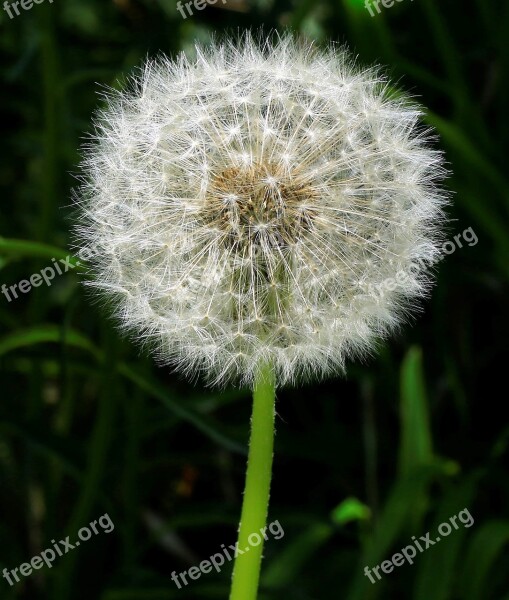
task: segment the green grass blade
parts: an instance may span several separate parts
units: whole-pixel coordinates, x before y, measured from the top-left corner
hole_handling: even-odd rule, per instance
[[[117,363],[116,367],[121,375],[149,394],[156,398],[173,413],[183,420],[188,422],[216,443],[233,452],[244,455],[248,452],[245,446],[221,432],[217,426],[191,409],[184,406],[182,402],[168,390],[152,379],[143,375],[133,367],[123,363]],[[75,348],[87,351],[98,361],[104,361],[104,354],[91,342],[84,336],[75,330],[67,329],[64,337],[61,328],[55,325],[43,325],[8,335],[0,339],[0,356],[9,352],[45,343],[64,343]]]
[[[0,237],[0,255],[6,256],[10,258],[46,258],[50,260],[53,258],[60,259],[64,259],[68,257],[70,253],[64,249],[59,248],[48,244],[34,241],[19,239],[15,239]],[[71,263],[77,266],[78,262],[75,258],[71,258]]]
[[[401,476],[406,476],[420,466],[431,464],[433,460],[432,441],[430,427],[421,348],[413,347],[408,352],[402,364],[400,380],[401,390],[400,412],[401,418],[401,440],[399,452],[399,471]]]
[[[463,573],[460,579],[461,597],[465,600],[484,600],[487,596],[487,583],[490,572],[494,567],[497,559],[509,544],[509,520],[493,520],[483,524],[475,534],[469,546],[464,563]]]

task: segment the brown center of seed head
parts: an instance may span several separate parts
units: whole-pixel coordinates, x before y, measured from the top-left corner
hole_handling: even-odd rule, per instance
[[[310,177],[296,169],[292,169],[270,162],[259,162],[248,166],[232,166],[213,176],[206,197],[204,215],[208,223],[223,231],[226,245],[238,248],[247,244],[287,247],[299,240],[307,232],[312,228],[314,215],[313,207],[318,193]]]

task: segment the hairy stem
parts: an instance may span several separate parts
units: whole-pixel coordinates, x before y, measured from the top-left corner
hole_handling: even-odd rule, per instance
[[[260,369],[253,391],[253,408],[251,424],[251,433],[246,480],[238,539],[238,549],[244,552],[236,557],[234,567],[230,600],[256,600],[259,580],[264,538],[263,534],[267,519],[273,456],[275,409],[275,382],[271,366],[267,365]],[[261,543],[257,546],[250,544],[250,534],[257,534],[256,543],[261,538]]]

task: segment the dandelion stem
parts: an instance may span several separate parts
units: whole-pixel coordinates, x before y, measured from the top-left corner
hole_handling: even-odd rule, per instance
[[[230,600],[256,600],[259,580],[264,538],[268,510],[273,456],[275,409],[275,379],[271,365],[266,365],[260,370],[254,386],[253,397],[253,409],[251,423],[251,433],[246,480],[238,539],[239,552],[235,560]],[[259,545],[254,545],[260,540]]]

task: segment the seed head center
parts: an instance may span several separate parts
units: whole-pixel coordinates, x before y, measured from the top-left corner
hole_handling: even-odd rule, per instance
[[[310,177],[305,175],[298,169],[292,169],[270,162],[259,162],[246,166],[235,166],[224,169],[212,178],[207,194],[204,210],[204,216],[208,222],[224,232],[227,243],[257,243],[263,239],[269,245],[290,245],[302,237],[312,227],[313,215],[312,206],[317,195],[315,187]]]

